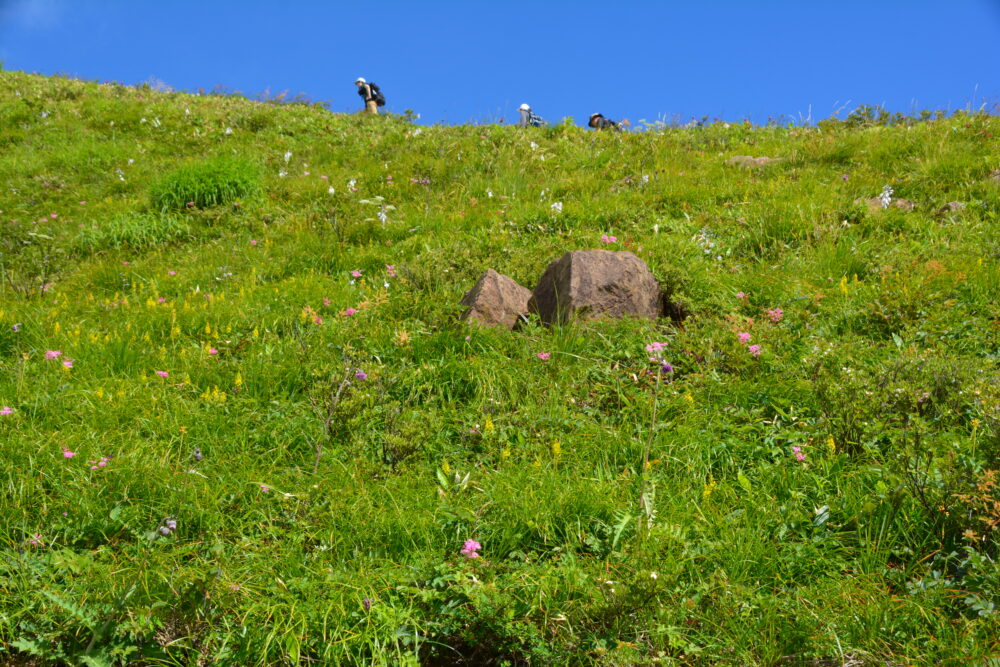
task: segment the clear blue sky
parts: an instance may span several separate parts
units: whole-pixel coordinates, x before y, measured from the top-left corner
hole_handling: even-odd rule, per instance
[[[773,116],[825,118],[846,104],[841,117],[861,103],[882,104],[895,111],[1000,103],[1000,0],[769,0],[603,1],[523,0],[519,2],[358,0],[354,2],[219,0],[0,0],[0,58],[6,69],[133,83],[157,79],[178,90],[210,89],[218,84],[247,93],[287,91],[330,102],[333,111],[357,110],[361,105],[352,82],[359,75],[381,84],[392,111],[415,110],[424,122],[510,121],[522,101],[552,122],[571,115],[581,124],[591,111],[634,121],[708,116],[762,122]]]

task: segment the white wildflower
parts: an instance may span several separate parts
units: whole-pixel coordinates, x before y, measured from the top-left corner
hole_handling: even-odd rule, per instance
[[[561,213],[563,209],[563,205],[562,202],[554,202],[551,206],[552,211],[556,213]]]
[[[278,176],[283,178],[283,177],[287,176],[287,171],[283,170],[281,170],[278,172]]]
[[[331,186],[328,190],[328,193],[332,195],[335,194],[335,188]]]
[[[894,192],[893,188],[888,184],[884,186],[879,198],[883,209],[887,209],[890,205],[892,200],[892,196]]]
[[[287,164],[292,156],[292,152],[291,151],[287,151],[284,155],[284,160],[286,164]]]
[[[231,135],[233,132],[232,128],[231,127],[227,127],[225,130],[225,134],[227,135]]]
[[[538,144],[533,141],[531,143],[530,141],[530,146],[532,149],[536,149],[538,148]]]

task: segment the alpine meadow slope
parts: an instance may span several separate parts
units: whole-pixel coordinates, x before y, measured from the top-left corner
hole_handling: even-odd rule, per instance
[[[494,126],[418,127],[399,116],[335,115],[318,105],[270,103],[0,71],[0,661],[15,664],[466,664],[933,664],[998,657],[1000,470],[1000,117],[965,113],[927,119],[881,116],[870,109],[808,127],[723,124],[599,134],[565,124],[541,129]],[[629,250],[645,261],[678,306],[677,320],[625,320],[503,331],[462,325],[460,298],[489,267],[530,288],[549,262],[569,250]],[[727,164],[737,155],[780,159]]]

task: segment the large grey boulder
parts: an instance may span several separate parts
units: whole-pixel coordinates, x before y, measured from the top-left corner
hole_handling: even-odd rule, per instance
[[[599,250],[571,251],[549,264],[534,290],[528,305],[530,311],[538,314],[544,324],[562,323],[574,319],[619,318],[629,316],[656,319],[663,311],[660,286],[646,264],[631,252]]]
[[[472,289],[465,294],[460,303],[467,308],[461,319],[486,326],[502,326],[508,329],[513,329],[518,320],[528,312],[528,302],[532,293],[512,279],[489,268],[480,278]]]

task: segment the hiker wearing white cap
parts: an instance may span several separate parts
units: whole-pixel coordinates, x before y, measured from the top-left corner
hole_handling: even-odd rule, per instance
[[[542,126],[546,124],[544,120],[533,112],[527,102],[520,105],[519,110],[520,118],[517,127],[524,128],[531,126],[536,127]]]
[[[617,131],[621,130],[618,123],[610,119],[606,118],[601,113],[595,113],[590,115],[588,123],[588,126],[597,130],[611,129]],[[622,122],[627,124],[627,120]]]
[[[374,82],[370,83],[360,76],[355,82],[358,89],[358,94],[363,98],[365,105],[365,113],[373,115],[378,115],[378,106],[385,106],[385,99],[379,88]]]

